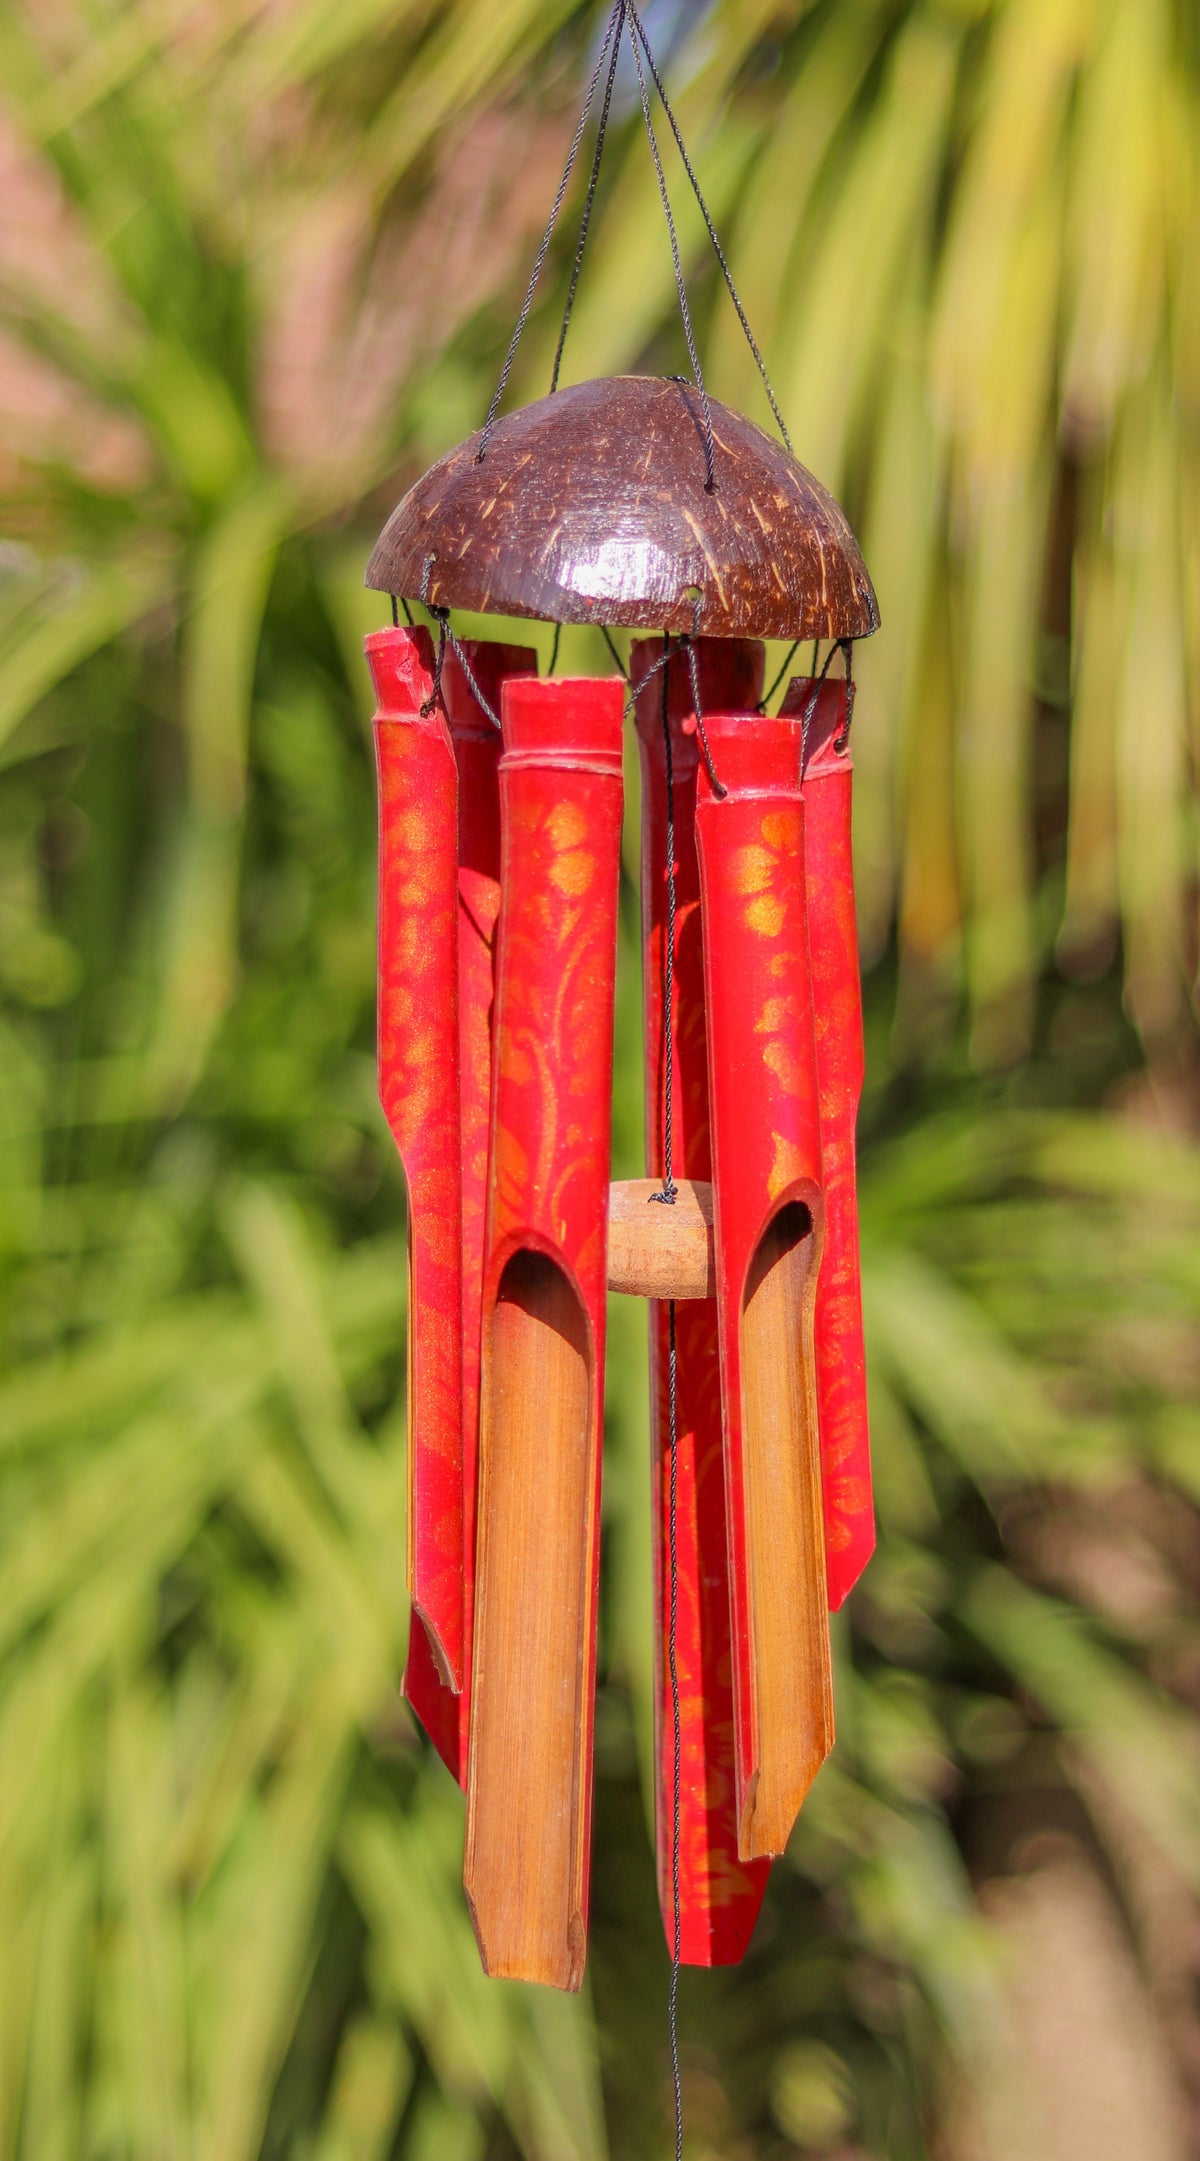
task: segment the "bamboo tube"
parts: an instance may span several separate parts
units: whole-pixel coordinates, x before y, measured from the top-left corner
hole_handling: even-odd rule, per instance
[[[847,743],[852,691],[844,682],[826,681],[817,692],[814,682],[798,678],[789,686],[783,712],[803,718],[811,704],[804,771],[806,894],[815,1015],[816,1069],[820,1102],[822,1181],[827,1216],[815,1307],[815,1338],[829,1605],[836,1611],[862,1574],[875,1543],[862,1313],[854,1133],[865,1067],[852,857],[852,762]]]
[[[834,1739],[813,1341],[814,1307],[823,1218],[819,1123],[806,921],[798,726],[788,719],[717,714],[705,721],[722,794],[699,772],[697,834],[701,879],[714,1182],[714,1212],[730,1559],[739,1853],[746,1859],[782,1852],[798,1810]]]
[[[676,1538],[678,1590],[675,1648],[680,1687],[679,1872],[681,1960],[705,1966],[737,1962],[747,1947],[766,1887],[767,1865],[739,1859],[735,1790],[733,1674],[716,1306],[708,1283],[703,1302],[682,1305],[676,1316],[677,1372]],[[636,640],[631,652],[642,775],[642,864],[647,1166],[660,1184],[666,1167],[664,962],[667,933],[667,767],[663,725],[664,676],[670,732],[675,854],[673,1176],[712,1201],[708,1067],[695,826],[697,757],[691,671],[682,653],[648,680],[648,671],[663,657],[661,640]],[[673,1710],[667,1658],[666,1615],[670,1567],[670,1483],[667,1308],[661,1303],[651,1310],[652,1509],[655,1541],[656,1733],[656,1838],[659,1896],[669,1948],[674,1936],[672,1845],[675,1790]],[[752,642],[701,639],[694,648],[701,703],[706,709],[753,708],[763,690],[763,647]],[[678,1207],[644,1206],[654,1226],[641,1234],[642,1257],[658,1267],[657,1296],[679,1295],[676,1257],[659,1251],[688,1220],[687,1187],[681,1184]]]
[[[463,1676],[461,1143],[458,1086],[457,776],[453,749],[441,704],[432,704],[433,650],[427,630],[389,629],[367,636],[365,647],[378,702],[374,725],[379,791],[378,1058],[380,1100],[402,1158],[408,1189],[409,1304],[408,1309],[408,1584],[415,1619],[425,1639],[420,1653],[450,1692],[461,1688]]]
[[[500,900],[500,731],[478,701],[455,654],[445,656],[441,689],[456,761],[458,785],[457,889],[459,1054],[458,1065],[461,1134],[462,1276],[462,1421],[463,1675],[461,1691],[453,1693],[441,1679],[422,1628],[412,1630],[404,1681],[405,1695],[453,1776],[465,1785],[469,1725],[482,1285],[491,1086],[495,932]],[[494,712],[499,710],[502,682],[513,674],[537,674],[533,648],[470,640],[462,648],[473,681]]]
[[[621,810],[622,685],[615,682],[513,680],[503,690],[502,851],[489,1210],[484,1278],[475,1622],[464,1882],[486,1971],[576,1989],[584,1971],[588,1903],[613,1010]]]

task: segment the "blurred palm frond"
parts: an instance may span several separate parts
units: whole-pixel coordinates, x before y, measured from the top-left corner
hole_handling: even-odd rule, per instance
[[[568,140],[603,10],[525,0],[243,0],[101,8],[20,3],[0,21],[0,957],[0,1936],[0,2158],[358,2161],[655,2161],[667,2150],[662,1945],[646,1831],[652,1740],[645,1350],[640,1313],[614,1310],[610,1351],[605,1621],[591,1993],[576,2004],[483,1982],[460,1895],[461,1805],[395,1697],[405,1631],[401,1185],[373,1095],[373,807],[360,636],[382,613],[359,583],[368,544],[400,484],[479,420]],[[1200,45],[1186,0],[725,0],[672,18],[679,114],[803,457],[848,503],[879,586],[885,631],[858,656],[858,844],[870,1043],[862,1218],[881,1549],[837,1636],[841,1733],[739,1974],[685,1977],[689,2115],[707,2157],[1058,2155],[1054,2093],[1008,2105],[1046,2001],[1014,1988],[1003,1945],[1100,1944],[1132,2035],[1158,2020],[1164,2052],[1149,2161],[1178,2161],[1195,2092],[1197,1300],[1200,1163],[1160,1113],[1193,1058],[1196,698],[1200,655]],[[625,84],[567,357],[573,372],[677,366],[673,277],[645,143]],[[714,391],[759,412],[756,378],[682,185],[679,219]],[[640,1150],[635,900],[626,882],[614,1129],[621,1173]],[[544,389],[572,243],[565,232],[520,358],[520,395]],[[564,662],[608,665],[571,632]]]

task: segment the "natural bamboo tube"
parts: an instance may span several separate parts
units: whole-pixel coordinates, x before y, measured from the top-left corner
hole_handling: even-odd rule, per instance
[[[780,1853],[833,1735],[815,1378],[814,1307],[824,1225],[820,1127],[806,906],[800,722],[791,717],[713,714],[705,719],[721,792],[702,769],[698,777],[697,837],[701,871],[724,1449],[729,1527],[739,1858],[748,1861]]]
[[[588,1907],[606,1293],[605,1270],[613,1016],[622,795],[622,687],[618,680],[508,678],[502,687],[501,859],[487,1228],[482,1307],[478,1514],[464,1880],[485,1967],[490,1973],[576,1989],[582,1980]]]
[[[741,1330],[742,1419],[756,1723],[759,1740],[757,1776],[747,1794],[738,1838],[747,1857],[777,1855],[785,1849],[799,1805],[833,1743],[833,1711],[826,1612],[821,1474],[816,1402],[813,1324],[817,1269],[812,1220],[806,1208],[793,1201],[774,1216],[751,1262],[743,1303]]]
[[[586,1928],[575,1812],[566,1808],[531,1811],[510,1804],[514,1795],[552,1796],[559,1790],[562,1765],[573,1762],[576,1783],[587,1774],[581,1754],[586,1723],[581,1716],[587,1664],[586,1619],[592,1494],[591,1375],[585,1315],[563,1271],[544,1255],[522,1250],[506,1266],[489,1321],[479,1515],[479,1580],[486,1590],[476,1618],[471,1777],[478,1766],[491,1794],[509,1796],[510,1806],[471,1808],[464,1880],[486,1972],[577,1989],[585,1966]],[[537,1598],[529,1596],[529,1561],[536,1553],[543,1573]]]

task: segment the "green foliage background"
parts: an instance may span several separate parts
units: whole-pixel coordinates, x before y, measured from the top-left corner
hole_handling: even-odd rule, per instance
[[[373,797],[360,636],[382,616],[359,582],[369,543],[404,481],[481,417],[602,18],[565,0],[15,0],[0,18],[0,760],[0,1479],[0,2157],[216,2161],[585,2161],[666,2154],[665,1965],[647,1840],[649,1568],[643,1319],[618,1301],[612,1316],[593,1959],[579,2002],[482,1982],[459,1890],[461,1805],[395,1695],[404,1638],[403,1199],[373,1085]],[[1196,1646],[1200,1155],[1195,1148],[1196,756],[1200,651],[1200,28],[1187,0],[727,0],[658,12],[684,125],[803,456],[848,504],[877,582],[885,629],[860,661],[858,833],[871,1073],[863,1121],[864,1269],[882,1544],[837,1639],[840,1730],[744,1970],[684,1979],[691,2156],[1066,2156],[1023,2089],[1020,2007],[981,1883],[1037,1873],[1030,1838],[1051,1829],[1094,1871],[1160,2035],[1175,2129],[1146,2159],[1196,2150],[1195,1941],[1171,1927],[1200,1897]],[[573,374],[679,365],[668,252],[638,121],[620,119],[567,360]],[[677,200],[715,391],[757,412],[756,391],[680,183]],[[639,1167],[636,901],[626,898],[615,1135],[620,1171]],[[563,258],[522,349],[519,395],[544,387]],[[579,633],[562,664],[606,667]]]

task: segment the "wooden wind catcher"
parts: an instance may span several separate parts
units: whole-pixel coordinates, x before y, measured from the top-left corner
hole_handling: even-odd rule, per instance
[[[777,714],[763,710],[764,638],[851,641],[876,626],[875,601],[851,532],[833,500],[789,454],[743,418],[712,404],[714,487],[705,488],[704,412],[696,390],[672,380],[586,382],[512,414],[443,459],[401,502],[370,560],[369,585],[428,604],[441,631],[399,626],[369,636],[380,791],[379,1064],[382,1097],[409,1186],[409,1702],[467,1795],[465,1885],[486,1970],[573,1988],[583,1976],[587,1922],[606,1291],[651,1300],[658,1661],[658,1875],[669,1940],[685,1963],[726,1964],[746,1950],[770,1867],[834,1738],[827,1608],[842,1603],[873,1547],[855,1204],[854,1123],[862,1076],[862,1034],[850,851],[852,689],[846,680],[793,680]],[[450,638],[444,613],[453,608],[640,628],[630,671],[642,785],[647,1181],[610,1186],[610,1103],[626,685],[621,679],[539,679],[531,649]],[[674,1586],[679,1774],[669,1621]]]

